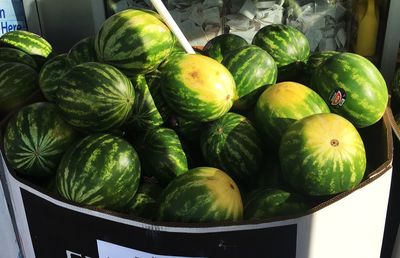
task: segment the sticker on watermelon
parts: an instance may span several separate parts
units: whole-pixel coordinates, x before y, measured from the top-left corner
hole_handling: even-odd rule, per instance
[[[344,103],[346,99],[346,94],[344,90],[345,89],[339,88],[337,89],[335,89],[330,96],[329,101],[330,99],[330,105],[334,107],[339,107],[343,106]]]

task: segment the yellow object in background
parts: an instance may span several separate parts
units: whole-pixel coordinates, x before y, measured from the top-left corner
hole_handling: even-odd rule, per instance
[[[354,52],[363,56],[372,56],[375,54],[378,29],[379,21],[379,10],[375,1],[377,0],[358,0],[356,12],[356,17],[358,25],[357,36],[355,45]]]

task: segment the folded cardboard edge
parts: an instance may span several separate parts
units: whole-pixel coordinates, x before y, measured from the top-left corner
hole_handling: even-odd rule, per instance
[[[388,116],[389,122],[391,126],[393,131],[397,138],[397,140],[400,140],[400,129],[396,122],[395,118],[395,114],[397,114],[399,107],[397,107],[396,103],[392,101],[391,102],[391,98],[389,98],[389,103],[387,108],[388,110]]]
[[[379,129],[385,136],[385,143],[384,143],[386,151],[385,156],[385,162],[380,165],[374,170],[355,188],[345,192],[340,193],[326,200],[304,212],[287,216],[280,216],[264,219],[248,220],[244,220],[236,222],[200,223],[188,223],[164,222],[154,221],[129,214],[77,204],[73,202],[66,200],[59,196],[18,176],[13,169],[9,169],[9,166],[4,154],[2,131],[5,126],[6,120],[0,121],[0,149],[7,167],[6,167],[4,172],[7,173],[17,181],[24,185],[41,193],[48,197],[60,202],[66,203],[74,207],[86,209],[89,211],[94,211],[117,217],[119,218],[131,220],[146,224],[151,228],[175,227],[186,228],[220,227],[229,226],[238,226],[268,223],[295,219],[312,214],[342,199],[356,191],[368,185],[390,170],[392,166],[393,156],[393,147],[392,128],[389,121],[389,110],[387,109],[381,120],[375,126],[382,127],[383,131]]]

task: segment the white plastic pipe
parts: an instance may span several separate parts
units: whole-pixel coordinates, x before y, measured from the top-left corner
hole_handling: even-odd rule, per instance
[[[178,26],[165,6],[161,0],[151,0],[151,2],[158,13],[163,19],[164,21],[177,38],[180,43],[187,53],[191,54],[195,54],[194,50]]]

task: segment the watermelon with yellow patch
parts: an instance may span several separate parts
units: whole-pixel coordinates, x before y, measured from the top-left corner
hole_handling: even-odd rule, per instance
[[[163,191],[160,198],[159,215],[158,219],[162,221],[181,222],[206,222],[229,221],[237,221],[243,218],[243,204],[239,190],[235,182],[224,172],[218,169],[210,167],[197,167],[174,179]]]

